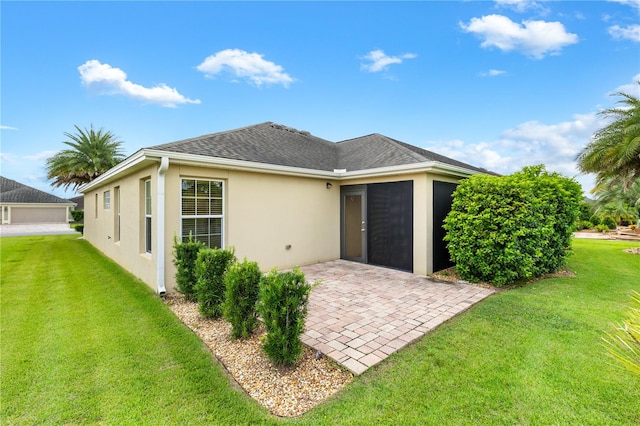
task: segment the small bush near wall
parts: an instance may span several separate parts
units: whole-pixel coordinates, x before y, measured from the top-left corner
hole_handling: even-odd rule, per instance
[[[304,331],[308,300],[311,287],[305,280],[304,274],[297,268],[289,272],[278,272],[274,269],[260,281],[260,298],[258,308],[263,320],[267,333],[263,348],[271,361],[278,365],[294,365],[302,353],[302,343],[299,337]]]
[[[232,338],[245,338],[251,335],[257,324],[257,303],[259,292],[259,285],[262,275],[257,262],[250,262],[245,258],[243,262],[234,264],[229,267],[224,277],[225,285],[225,294],[223,306],[224,317],[232,324]]]
[[[72,224],[71,226],[75,231],[80,233],[83,234],[84,226],[83,224]]]
[[[447,232],[448,249],[458,272],[462,277],[471,281],[485,281],[500,286],[525,278],[533,277],[557,270],[565,262],[572,234],[579,215],[579,204],[582,199],[581,186],[573,180],[545,170],[543,166],[533,166],[508,176],[499,177],[483,175],[476,175],[461,182],[454,193],[452,209],[445,221],[444,227]]]
[[[224,277],[225,273],[231,264],[236,260],[233,249],[214,249],[204,248],[199,251],[196,262],[196,269],[197,281],[195,287],[200,312],[204,317],[218,318],[222,316],[223,312],[223,305],[225,289]]]
[[[83,223],[84,217],[84,211],[82,210],[71,210],[70,212],[74,222],[81,223]]]
[[[183,294],[189,300],[196,301],[195,286],[197,281],[196,270],[196,262],[199,250],[205,247],[204,243],[193,239],[190,233],[188,241],[184,242],[180,241],[177,236],[174,236],[174,254],[173,262],[176,267],[176,277],[177,290]]]

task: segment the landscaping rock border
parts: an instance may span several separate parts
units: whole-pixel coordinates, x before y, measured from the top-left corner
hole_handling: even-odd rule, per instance
[[[261,325],[250,338],[243,340],[231,340],[231,325],[224,320],[205,319],[199,314],[197,303],[187,301],[182,294],[169,294],[164,299],[165,303],[184,324],[197,334],[240,386],[253,398],[275,415],[285,417],[293,417],[301,415],[340,390],[354,378],[353,374],[326,357],[316,358],[312,349],[306,347],[300,360],[296,366],[289,368],[277,368],[270,361],[262,349],[262,338],[266,333]]]

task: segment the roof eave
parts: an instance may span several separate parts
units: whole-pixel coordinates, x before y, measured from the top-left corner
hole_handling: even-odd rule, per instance
[[[423,162],[376,168],[352,171],[348,171],[343,173],[336,173],[340,178],[360,178],[386,176],[413,173],[438,173],[463,178],[482,173],[482,172],[462,167],[434,161]]]
[[[240,160],[152,149],[142,149],[94,180],[80,187],[78,192],[85,193],[97,187],[115,180],[131,168],[153,162],[159,162],[162,157],[168,157],[172,164],[177,164],[208,167],[218,167],[233,170],[294,176],[340,180],[344,179],[386,176],[422,172],[439,173],[462,178],[481,173],[480,171],[473,170],[436,161],[415,163],[369,169],[342,172],[311,169],[262,163]]]

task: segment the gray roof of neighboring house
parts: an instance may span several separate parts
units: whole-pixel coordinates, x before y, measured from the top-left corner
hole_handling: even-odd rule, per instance
[[[54,203],[65,204],[72,204],[72,202],[70,201],[22,184],[16,181],[0,176],[0,202],[5,203],[35,203],[50,204]]]
[[[78,196],[69,198],[69,202],[70,201],[76,204],[76,205],[74,209],[77,210],[84,210],[84,195],[82,195]]]
[[[151,149],[224,158],[270,164],[319,170],[332,171],[336,169],[345,169],[351,171],[434,161],[485,173],[492,173],[485,170],[396,140],[379,134],[374,134],[335,143],[289,127],[270,122],[150,147]]]

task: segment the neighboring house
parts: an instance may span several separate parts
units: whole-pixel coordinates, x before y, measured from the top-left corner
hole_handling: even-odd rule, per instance
[[[84,196],[81,195],[79,196],[69,198],[70,201],[76,204],[74,208],[71,210],[84,210]]]
[[[70,223],[70,215],[69,211],[76,205],[69,200],[63,199],[53,195],[0,176],[0,208],[2,212],[2,224],[54,223]]]
[[[451,265],[443,239],[442,221],[450,209],[452,193],[459,179],[487,171],[378,134],[370,135],[334,143],[282,125],[267,122],[261,124],[142,149],[96,179],[80,188],[85,197],[85,239],[161,293],[176,286],[172,258],[174,237],[185,240],[191,234],[211,247],[234,247],[237,257],[257,261],[263,270],[322,262],[340,258],[406,270],[419,274],[428,274]]]

